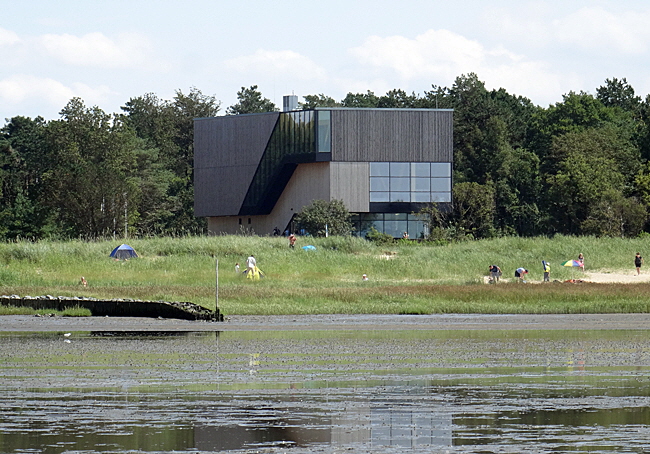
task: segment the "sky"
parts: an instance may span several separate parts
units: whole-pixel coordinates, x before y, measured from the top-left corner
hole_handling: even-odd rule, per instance
[[[611,1],[607,0],[539,1],[513,0],[473,1],[404,0],[256,1],[185,0],[181,1],[113,0],[109,2],[62,0],[42,0],[5,1],[0,9],[0,119],[23,116],[54,120],[72,97],[80,97],[88,107],[97,106],[106,112],[119,112],[128,100],[152,92],[162,99],[172,99],[178,90],[188,93],[193,86],[221,102],[220,115],[237,102],[237,91],[256,84],[263,95],[281,108],[283,95],[296,94],[301,102],[304,95],[323,94],[340,101],[350,92],[382,95],[394,88],[422,95],[434,85],[450,87],[458,76],[474,72],[489,90],[503,88],[509,93],[525,97],[543,108],[561,101],[564,93],[583,91],[594,94],[606,79],[625,78],[643,99],[650,91],[650,3],[645,0]]]

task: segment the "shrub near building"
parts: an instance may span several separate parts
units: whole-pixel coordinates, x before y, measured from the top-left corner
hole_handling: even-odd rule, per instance
[[[322,200],[314,200],[311,204],[303,209],[295,218],[296,224],[305,229],[309,234],[320,237],[328,235],[349,235],[352,230],[351,216],[344,204],[342,200],[333,200],[329,202]]]

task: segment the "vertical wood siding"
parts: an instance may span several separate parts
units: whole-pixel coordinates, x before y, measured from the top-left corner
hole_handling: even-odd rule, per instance
[[[195,216],[225,216],[238,214],[241,206],[277,120],[279,113],[256,115],[227,116],[199,119],[194,121],[194,187],[195,191],[194,200]]]
[[[453,112],[444,110],[384,110],[380,109],[354,110],[341,109],[332,111],[332,161],[393,161],[416,162],[451,162],[453,158]]]
[[[369,183],[369,164],[366,162],[332,162],[330,165],[330,200],[335,199],[343,200],[348,210],[352,212],[369,212],[369,196],[370,192]]]

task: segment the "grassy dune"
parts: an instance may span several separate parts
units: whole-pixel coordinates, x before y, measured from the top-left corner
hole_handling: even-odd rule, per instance
[[[498,264],[510,279],[516,267],[524,266],[531,271],[530,281],[542,281],[541,259],[552,263],[552,279],[561,281],[581,275],[575,269],[558,266],[562,262],[584,253],[587,271],[633,271],[633,254],[650,250],[650,239],[601,239],[589,237],[505,238],[437,246],[406,242],[378,246],[358,238],[299,238],[297,250],[289,250],[286,238],[264,237],[220,236],[216,237],[159,238],[129,241],[141,258],[118,262],[108,258],[108,254],[121,241],[81,242],[0,243],[0,294],[84,296],[157,300],[188,301],[213,309],[215,305],[215,262],[219,259],[219,307],[226,314],[409,313],[585,313],[650,312],[650,284],[576,284],[554,283],[542,285],[502,284],[494,286],[482,284],[489,264]],[[239,262],[243,270],[246,257],[252,253],[267,276],[256,283],[234,273],[234,263]],[[305,251],[299,248],[307,244],[316,245],[317,251]],[[78,284],[83,275],[90,285],[85,288]],[[363,273],[369,276],[369,282],[360,280]]]

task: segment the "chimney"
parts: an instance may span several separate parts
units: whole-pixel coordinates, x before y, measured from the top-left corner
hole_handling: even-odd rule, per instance
[[[287,95],[283,96],[283,111],[286,112],[293,111],[298,109],[298,97],[299,96],[291,94],[293,95]]]

